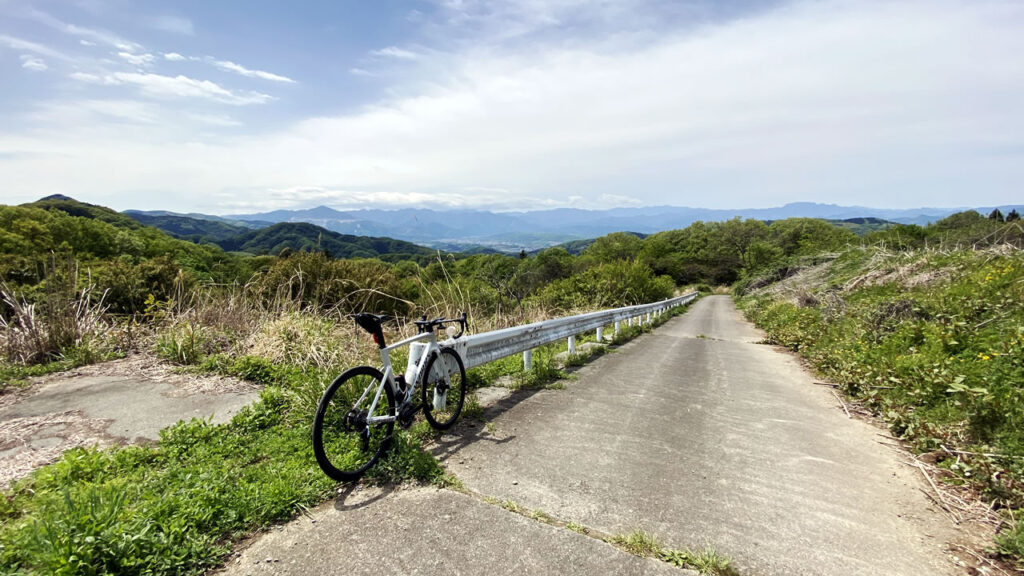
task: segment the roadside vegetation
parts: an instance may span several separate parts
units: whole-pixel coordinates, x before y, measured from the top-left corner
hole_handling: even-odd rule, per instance
[[[996,542],[997,551],[1024,568],[1024,524],[1018,521],[1024,501],[1024,255],[1021,249],[1024,232],[1018,220],[1005,221],[971,212],[954,215],[927,227],[901,226],[868,236],[868,241],[816,259],[786,262],[748,274],[735,287],[742,309],[769,334],[769,341],[794,349],[826,378],[873,415],[882,418],[896,436],[908,442],[924,463],[937,466],[938,481],[971,489],[1000,514],[1004,524]]]

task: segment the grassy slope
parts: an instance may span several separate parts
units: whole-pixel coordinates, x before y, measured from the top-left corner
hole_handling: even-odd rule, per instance
[[[741,299],[740,304],[756,323],[768,331],[771,340],[796,350],[820,372],[888,422],[893,432],[906,439],[920,452],[934,452],[940,467],[950,469],[949,482],[975,484],[986,498],[1005,510],[1020,509],[1024,501],[1024,295],[1024,254],[1016,250],[889,253],[876,249],[851,249],[816,274],[816,279],[807,286],[789,280]],[[1020,562],[1024,559],[1024,522],[1000,536],[1000,550]],[[943,448],[980,454],[954,456]]]

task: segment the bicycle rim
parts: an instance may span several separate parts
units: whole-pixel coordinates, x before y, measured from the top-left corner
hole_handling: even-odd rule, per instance
[[[317,462],[323,471],[332,479],[346,481],[358,479],[385,453],[389,446],[394,426],[395,409],[393,396],[389,386],[385,385],[376,406],[370,414],[370,409],[383,377],[379,370],[365,366],[350,369],[338,377],[327,389],[318,406],[313,427],[313,446]],[[367,422],[372,417],[392,417],[390,421],[377,423]]]
[[[458,354],[450,348],[442,348],[438,354],[432,357],[425,367],[424,385],[422,391],[422,399],[424,410],[424,415],[433,427],[440,429],[450,428],[460,415],[464,402],[466,390],[466,378],[464,366]]]

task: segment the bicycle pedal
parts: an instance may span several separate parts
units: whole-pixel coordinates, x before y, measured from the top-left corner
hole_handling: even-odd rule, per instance
[[[399,412],[398,421],[399,424],[402,428],[407,429],[411,426],[415,418],[416,413],[423,407],[419,404],[408,403],[403,406]]]

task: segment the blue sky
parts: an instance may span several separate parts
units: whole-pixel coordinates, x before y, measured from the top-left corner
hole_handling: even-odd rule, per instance
[[[327,205],[342,209],[420,207],[525,210],[567,206],[589,208],[667,204],[722,208],[763,207],[799,200],[890,207],[1020,204],[1024,180],[1024,2],[975,0],[778,2],[518,0],[466,0],[350,2],[137,2],[124,0],[0,1],[0,202],[14,205],[57,192],[110,207],[227,213]]]

